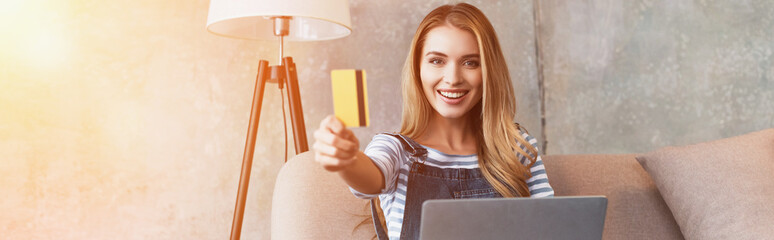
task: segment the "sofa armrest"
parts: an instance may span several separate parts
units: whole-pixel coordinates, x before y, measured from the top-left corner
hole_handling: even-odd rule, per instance
[[[280,171],[276,180],[272,202],[271,223],[271,239],[369,239],[375,235],[370,216],[370,208],[369,201],[354,197],[343,180],[336,174],[325,171],[321,166],[314,161],[314,154],[310,152],[305,152],[294,157],[285,164]]]

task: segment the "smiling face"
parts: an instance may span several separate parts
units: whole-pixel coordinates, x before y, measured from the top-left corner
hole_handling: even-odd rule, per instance
[[[464,117],[482,98],[482,69],[478,43],[474,34],[447,24],[431,29],[427,34],[421,53],[420,74],[423,91],[429,103],[435,110],[437,114],[444,118],[453,119]]]

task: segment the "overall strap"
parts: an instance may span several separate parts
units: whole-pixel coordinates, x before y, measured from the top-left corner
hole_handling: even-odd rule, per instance
[[[426,149],[412,139],[401,134],[383,132],[382,134],[388,135],[397,138],[401,143],[403,147],[405,152],[409,153],[412,156],[420,159],[424,164],[427,154],[427,149]]]
[[[517,129],[518,130],[522,131],[528,134],[530,133],[525,129],[527,128],[525,128],[517,122],[514,122],[515,125]]]
[[[384,228],[381,223],[376,207],[376,202],[375,198],[370,200],[372,219],[374,225],[378,240],[387,240],[388,236]]]

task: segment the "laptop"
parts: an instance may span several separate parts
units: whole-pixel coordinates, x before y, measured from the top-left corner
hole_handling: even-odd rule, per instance
[[[423,203],[420,231],[420,240],[451,239],[548,239],[601,240],[607,206],[607,198],[603,196],[573,196],[571,197],[534,198],[463,199],[447,200],[428,200]]]

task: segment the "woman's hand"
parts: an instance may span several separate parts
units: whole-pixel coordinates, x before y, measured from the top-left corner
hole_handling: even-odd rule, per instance
[[[314,136],[316,141],[313,146],[315,153],[315,160],[323,166],[327,171],[340,171],[353,164],[356,160],[359,149],[359,141],[356,137],[353,132],[346,128],[344,124],[333,115],[328,115],[321,123],[319,129],[314,132]]]
[[[346,128],[344,124],[334,116],[330,115],[323,119],[318,130],[315,131],[314,136],[316,140],[313,146],[315,153],[315,160],[323,166],[327,171],[336,172],[351,187],[357,191],[369,194],[378,193],[385,187],[384,176],[371,159],[359,150],[359,141],[355,136],[353,132]]]

